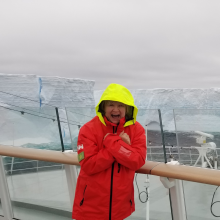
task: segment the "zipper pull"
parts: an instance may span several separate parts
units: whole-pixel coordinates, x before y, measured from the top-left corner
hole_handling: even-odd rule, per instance
[[[80,203],[80,206],[82,206],[84,201],[84,198],[83,198]]]
[[[118,164],[118,174],[120,172],[120,168],[121,164],[119,162]]]

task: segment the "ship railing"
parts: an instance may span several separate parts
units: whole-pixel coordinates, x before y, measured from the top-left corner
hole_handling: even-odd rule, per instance
[[[187,205],[183,185],[183,181],[187,181],[204,184],[219,186],[220,184],[220,170],[208,169],[182,165],[175,165],[176,162],[171,163],[167,163],[151,161],[147,161],[136,173],[146,174],[148,175],[160,177],[161,182],[166,189],[167,187],[170,201],[170,211],[171,219],[178,220],[187,219]],[[64,164],[68,188],[68,192],[71,205],[74,199],[76,182],[77,182],[77,175],[76,166],[80,166],[77,158],[77,154],[71,151],[63,152],[17,147],[13,147],[0,145],[0,155],[12,157],[51,162]],[[0,173],[0,186],[1,204],[3,212],[1,219],[9,220],[14,219],[12,203],[9,193],[9,188],[1,156]],[[145,192],[148,193],[149,198],[146,202],[146,206],[147,212],[143,219],[149,219],[150,214],[149,209],[151,199],[149,195],[151,195],[148,187]]]
[[[60,164],[52,164],[54,165],[49,164],[45,166],[46,165],[39,165],[39,160],[26,160],[19,162],[15,162],[13,156],[11,162],[5,163],[4,162],[5,169],[8,175],[12,175],[17,173],[21,171],[34,172],[38,172],[38,170],[41,170],[45,168],[58,169],[64,169],[64,165]],[[167,150],[167,155],[169,155],[180,162],[183,165],[194,165],[196,161],[196,160],[199,156],[199,154],[197,150],[192,153],[192,149],[196,148],[192,146],[190,147],[168,146],[164,146]],[[148,151],[147,156],[149,161],[157,161],[162,162],[164,161],[164,157],[163,146],[149,146],[147,147]],[[187,150],[187,153],[180,153],[180,156],[184,155],[188,157],[188,159],[182,159],[184,158],[179,159],[179,156],[178,149],[183,149]],[[26,167],[22,165],[27,163],[31,163],[32,167],[24,168]],[[220,148],[216,148],[216,151],[220,151]],[[156,149],[159,151],[155,152],[151,151]],[[18,166],[23,168],[21,169],[16,167]],[[219,157],[218,153],[217,155],[217,159]],[[5,168],[8,167],[8,169]]]

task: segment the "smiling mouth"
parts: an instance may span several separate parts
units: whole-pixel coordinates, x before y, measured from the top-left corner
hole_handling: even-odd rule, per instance
[[[120,117],[120,115],[112,115],[111,114],[112,118],[116,119],[119,119]]]

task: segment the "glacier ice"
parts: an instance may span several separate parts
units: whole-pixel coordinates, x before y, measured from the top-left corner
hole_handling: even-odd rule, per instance
[[[176,125],[177,129],[184,131],[197,130],[203,130],[215,132],[220,130],[220,88],[199,89],[195,88],[173,89],[157,88],[159,89],[148,89],[144,90],[140,89],[134,90],[130,90],[134,98],[136,106],[139,108],[138,119],[143,125],[147,125],[153,130],[159,130],[159,125],[158,109],[161,109],[164,130],[175,131],[175,118],[176,120]],[[95,103],[97,104],[104,90],[98,90],[94,92]]]
[[[67,119],[65,108],[73,109],[74,108],[87,108],[94,107],[94,98],[93,93],[94,81],[78,79],[72,79],[57,77],[46,77],[33,75],[0,74],[0,105],[7,108],[13,109],[14,111],[0,107],[0,127],[1,131],[0,138],[0,144],[19,146],[40,147],[43,143],[47,147],[53,148],[60,147],[60,141],[56,117],[55,106],[59,108],[59,114],[61,122],[61,128],[64,144],[69,145],[70,143],[70,136],[68,123],[65,123]],[[72,130],[72,138],[77,137],[78,131],[77,123],[71,123],[70,127]],[[26,97],[26,100],[20,97]],[[79,118],[83,117],[81,114]]]

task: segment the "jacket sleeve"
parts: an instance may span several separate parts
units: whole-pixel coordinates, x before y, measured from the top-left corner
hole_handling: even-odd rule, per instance
[[[77,147],[78,145],[77,149],[78,155],[83,152],[84,158],[80,161],[81,169],[86,173],[89,175],[93,175],[94,174],[102,171],[110,167],[115,160],[113,156],[106,150],[108,149],[102,148],[100,151],[98,146],[97,145],[97,141],[94,134],[92,132],[87,126],[83,126],[80,130],[78,138]]]
[[[145,164],[146,154],[146,149],[147,151],[146,144],[146,136],[144,128],[139,124],[138,123],[138,127],[135,132],[133,140],[131,144],[131,145],[126,144],[118,135],[113,134],[109,134],[105,139],[103,143],[104,145],[107,149],[115,158],[117,162],[132,170],[137,170],[142,166]]]

